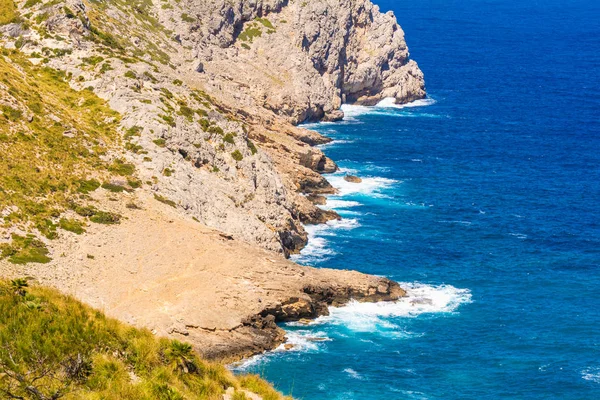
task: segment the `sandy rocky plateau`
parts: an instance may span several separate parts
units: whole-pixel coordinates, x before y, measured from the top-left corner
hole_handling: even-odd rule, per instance
[[[318,269],[296,265],[285,257],[302,249],[308,238],[302,224],[322,223],[339,217],[333,212],[320,209],[324,195],[336,192],[322,174],[338,169],[316,146],[330,139],[296,125],[303,121],[341,120],[340,105],[345,102],[371,105],[388,96],[401,103],[425,97],[423,76],[416,63],[410,59],[402,30],[391,12],[383,13],[368,0],[315,1],[285,0],[90,1],[70,0],[62,1],[15,1],[25,21],[0,26],[3,47],[21,49],[31,60],[66,73],[74,90],[91,89],[120,114],[127,161],[136,165],[138,177],[147,185],[117,198],[101,188],[92,194],[95,201],[125,216],[117,226],[90,225],[80,237],[65,231],[58,240],[47,242],[53,259],[51,263],[16,266],[0,261],[3,276],[29,276],[60,289],[120,319],[193,344],[207,358],[233,360],[277,347],[286,340],[275,322],[311,318],[327,313],[327,305],[342,305],[350,299],[362,301],[394,300],[405,293],[395,282],[355,272]],[[155,201],[156,196],[168,200],[174,207]],[[140,209],[125,207],[133,201]]]

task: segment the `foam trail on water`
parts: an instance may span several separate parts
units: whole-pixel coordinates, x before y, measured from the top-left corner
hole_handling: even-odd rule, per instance
[[[360,374],[358,372],[351,368],[347,368],[342,371],[346,373],[351,377],[358,380],[364,380],[365,378]]]
[[[583,379],[589,381],[596,383],[600,383],[600,368],[595,368],[591,367],[593,368],[588,368],[583,370],[581,373]]]

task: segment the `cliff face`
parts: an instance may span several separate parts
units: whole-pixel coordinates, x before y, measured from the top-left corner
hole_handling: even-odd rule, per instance
[[[425,97],[423,76],[416,63],[410,59],[403,32],[391,11],[383,15],[369,0],[313,1],[286,1],[280,0],[257,2],[215,0],[207,1],[189,0],[181,5],[195,21],[191,26],[178,26],[177,30],[184,41],[192,43],[208,72],[244,85],[244,90],[257,104],[265,107],[295,123],[307,120],[335,120],[343,116],[339,108],[343,102],[371,105],[386,97],[394,97],[399,104]]]

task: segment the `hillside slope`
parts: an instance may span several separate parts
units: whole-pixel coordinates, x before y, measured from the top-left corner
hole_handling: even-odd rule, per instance
[[[263,398],[274,400],[284,398],[255,376],[235,377],[221,365],[200,360],[190,346],[177,341],[155,338],[150,331],[129,327],[54,290],[37,286],[29,287],[26,280],[0,281],[0,398],[47,400],[52,399],[221,399],[228,388],[234,399],[246,399],[253,391]]]

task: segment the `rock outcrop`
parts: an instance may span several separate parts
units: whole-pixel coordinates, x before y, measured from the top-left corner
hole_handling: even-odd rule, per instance
[[[255,102],[296,123],[308,120],[336,120],[344,116],[339,108],[344,102],[371,105],[386,97],[394,97],[399,104],[425,97],[423,74],[414,61],[410,59],[403,32],[392,12],[383,13],[368,0],[312,1],[291,1],[281,0],[246,2],[188,0],[181,5],[197,22],[191,25],[180,25],[175,27],[184,43],[192,43],[203,63],[204,70],[210,74],[230,78],[231,82],[242,84],[243,91],[251,96]]]

